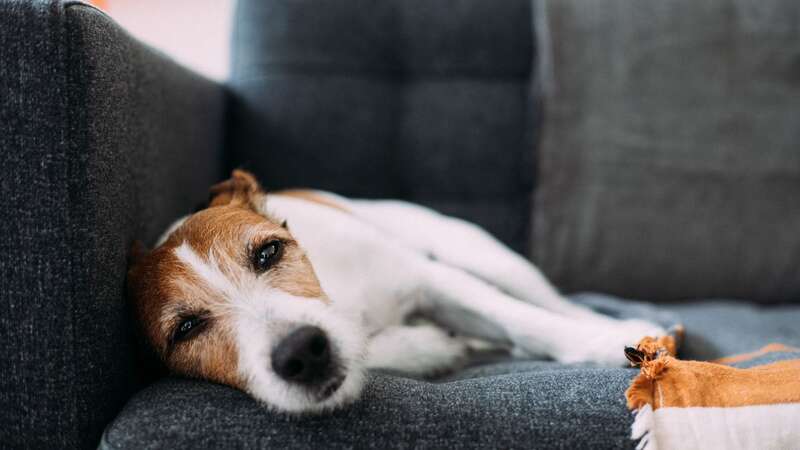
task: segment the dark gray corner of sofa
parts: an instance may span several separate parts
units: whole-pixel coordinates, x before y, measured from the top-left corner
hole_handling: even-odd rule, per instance
[[[0,446],[7,448],[90,448],[96,446],[102,432],[136,388],[129,325],[123,296],[127,251],[133,239],[152,241],[167,222],[207,197],[206,188],[220,177],[225,89],[183,68],[135,40],[101,12],[80,2],[0,0],[0,263]]]

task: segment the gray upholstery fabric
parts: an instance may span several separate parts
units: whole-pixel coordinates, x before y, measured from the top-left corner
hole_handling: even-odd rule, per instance
[[[42,1],[1,0],[0,5],[0,287],[0,448],[91,448],[97,444],[102,431],[136,387],[131,342],[123,292],[128,248],[134,238],[152,239],[170,220],[207,196],[208,185],[219,178],[223,95],[219,87],[181,68],[130,38],[103,14],[82,4]]]
[[[536,206],[534,255],[544,272],[567,291],[593,290],[637,298],[668,299],[723,297],[763,301],[800,301],[800,77],[798,45],[800,41],[800,3],[793,0],[609,0],[598,2],[570,0],[547,2],[552,59],[548,70],[552,82],[547,99]]]
[[[637,370],[592,367],[584,365],[567,366],[545,361],[512,361],[471,368],[436,383],[381,374],[372,375],[362,400],[349,408],[326,416],[293,418],[272,413],[243,393],[224,387],[201,382],[172,379],[162,381],[137,394],[107,430],[101,447],[105,449],[164,448],[271,448],[293,449],[316,448],[449,448],[460,449],[483,448],[525,449],[532,448],[633,448],[635,443],[628,438],[632,416],[625,407],[624,391]],[[771,341],[800,346],[800,305],[762,309],[739,303],[717,301],[672,307],[656,312],[670,321],[677,317],[688,329],[683,355],[687,358],[707,359],[756,349]],[[593,295],[582,295],[577,300],[603,307],[604,311],[625,316],[654,313],[653,308]]]
[[[235,99],[231,117],[229,165],[246,167],[260,174],[268,188],[303,186],[332,190],[347,196],[408,199],[480,223],[521,253],[527,250],[538,100],[531,83],[534,58],[530,1],[512,0],[497,4],[480,0],[441,1],[411,0],[314,2],[310,0],[243,0],[238,3],[231,86]]]
[[[304,184],[353,196],[406,198],[480,223],[520,252],[527,250],[539,110],[533,39],[531,3],[525,0],[340,0],[240,0],[235,31],[231,114],[224,114],[224,90],[134,41],[97,10],[73,2],[0,0],[0,315],[0,446],[15,448],[90,448],[126,400],[127,406],[107,430],[104,448],[223,447],[526,448],[631,447],[622,393],[635,371],[520,361],[475,367],[435,383],[376,373],[358,405],[329,416],[290,419],[270,412],[239,391],[200,382],[166,379],[131,397],[137,386],[123,292],[126,251],[134,237],[151,241],[167,223],[205,197],[207,187],[222,176],[221,134],[227,123],[230,148],[223,165],[253,168],[270,188]],[[569,290],[596,288],[652,299],[720,295],[772,300],[798,298],[798,209],[790,194],[798,192],[798,104],[796,51],[798,6],[790,1],[716,0],[709,2],[607,0],[599,3],[549,2],[553,49],[549,123],[534,251],[547,272]],[[800,346],[798,305],[764,310],[745,304],[706,302],[659,311],[679,316],[689,329],[684,357],[704,359],[754,349],[772,340]],[[610,313],[653,313],[653,309],[591,295],[579,298]]]

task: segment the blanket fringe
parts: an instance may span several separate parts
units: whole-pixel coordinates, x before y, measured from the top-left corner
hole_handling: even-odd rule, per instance
[[[631,439],[639,441],[635,450],[658,450],[658,445],[653,435],[654,423],[654,413],[651,406],[648,404],[636,410],[634,422],[631,427]]]
[[[627,401],[627,405],[630,410],[637,410],[646,405],[653,405],[655,401],[654,396],[654,381],[660,378],[672,358],[667,356],[663,356],[654,360],[644,361],[641,366],[641,371],[634,379],[631,384],[625,392]]]

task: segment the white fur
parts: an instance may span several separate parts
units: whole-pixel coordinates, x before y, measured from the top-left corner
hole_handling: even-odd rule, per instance
[[[468,341],[462,337],[452,336],[440,327],[429,324],[412,326],[405,325],[391,326],[371,338],[369,342],[368,352],[369,364],[371,368],[392,370],[415,376],[428,376],[448,371],[463,365],[468,361],[470,346]]]
[[[662,327],[643,321],[618,321],[571,303],[557,292],[531,263],[504,246],[488,233],[471,223],[442,215],[424,207],[401,201],[350,200],[333,194],[316,192],[347,209],[349,213],[316,203],[280,195],[269,195],[264,208],[269,214],[287,220],[291,232],[306,250],[326,292],[336,305],[361,314],[371,335],[391,326],[402,324],[408,314],[421,312],[449,330],[501,344],[508,343],[515,347],[515,354],[551,358],[565,362],[591,362],[616,365],[626,364],[623,348],[645,336],[664,334]],[[399,352],[396,357],[401,370],[406,366],[405,355]]]
[[[297,297],[276,289],[265,289],[255,275],[243,272],[237,276],[231,271],[223,272],[221,265],[232,263],[218,260],[219,252],[211,251],[204,261],[186,242],[175,249],[176,256],[199,276],[221,297],[219,301],[227,305],[233,320],[239,359],[239,371],[245,381],[246,389],[254,396],[274,408],[289,412],[312,412],[325,410],[353,399],[359,394],[363,384],[365,341],[357,321],[344,312],[333,310],[332,306],[319,299]],[[304,325],[318,326],[327,334],[338,363],[343,367],[345,378],[341,387],[331,396],[321,401],[314,398],[308,390],[288,383],[278,377],[271,368],[270,359],[271,350],[279,341],[295,329]]]
[[[345,208],[348,212],[295,197],[269,193],[259,211],[271,217],[287,220],[289,229],[309,258],[330,303],[295,298],[247,279],[230,280],[212,254],[205,260],[192,252],[188,245],[179,246],[175,254],[224,295],[235,308],[240,370],[247,381],[248,390],[256,397],[283,411],[320,411],[344,404],[358,395],[363,384],[363,359],[367,353],[366,366],[400,371],[411,375],[426,376],[459,367],[468,356],[467,337],[490,341],[493,345],[512,347],[514,355],[543,356],[566,362],[593,362],[616,365],[626,364],[623,348],[645,336],[665,333],[659,326],[641,321],[617,321],[571,303],[559,294],[534,266],[473,224],[436,213],[424,207],[397,201],[349,200],[329,193],[317,192]],[[334,395],[319,403],[302,389],[286,383],[273,374],[269,361],[272,346],[293,329],[307,323],[325,330],[346,366],[346,382]],[[407,318],[421,314],[437,325],[408,326]]]
[[[318,412],[332,408],[355,399],[361,391],[364,380],[364,337],[352,321],[340,314],[329,311],[330,307],[319,301],[268,292],[264,294],[265,299],[252,299],[237,317],[236,326],[239,355],[239,371],[245,378],[248,391],[257,398],[278,409],[290,412]],[[321,401],[315,398],[304,388],[285,382],[274,373],[269,363],[272,347],[291,331],[302,325],[312,325],[321,328],[328,336],[341,364],[344,368],[345,379],[341,387],[331,396]]]
[[[175,256],[190,268],[213,289],[224,296],[229,300],[235,300],[240,288],[235,281],[230,279],[223,273],[213,253],[207,254],[208,262],[204,261],[192,248],[187,242],[184,242],[174,250]]]

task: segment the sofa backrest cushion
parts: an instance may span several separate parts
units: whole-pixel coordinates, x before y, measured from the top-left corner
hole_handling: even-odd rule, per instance
[[[482,0],[445,1],[415,0],[347,0],[328,2],[305,0],[241,0],[238,4],[234,37],[231,88],[235,96],[230,123],[230,164],[254,170],[268,188],[303,186],[331,190],[346,196],[408,199],[481,224],[521,253],[528,247],[530,205],[533,185],[533,161],[538,102],[533,86],[534,47],[531,6],[528,0],[489,2]]]
[[[544,139],[540,153],[540,181],[537,193],[534,256],[546,273],[567,291],[594,290],[638,298],[672,300],[702,297],[723,297],[770,301],[800,301],[800,3],[792,0],[607,0],[591,2],[580,0],[555,0],[546,2],[550,44]]]

